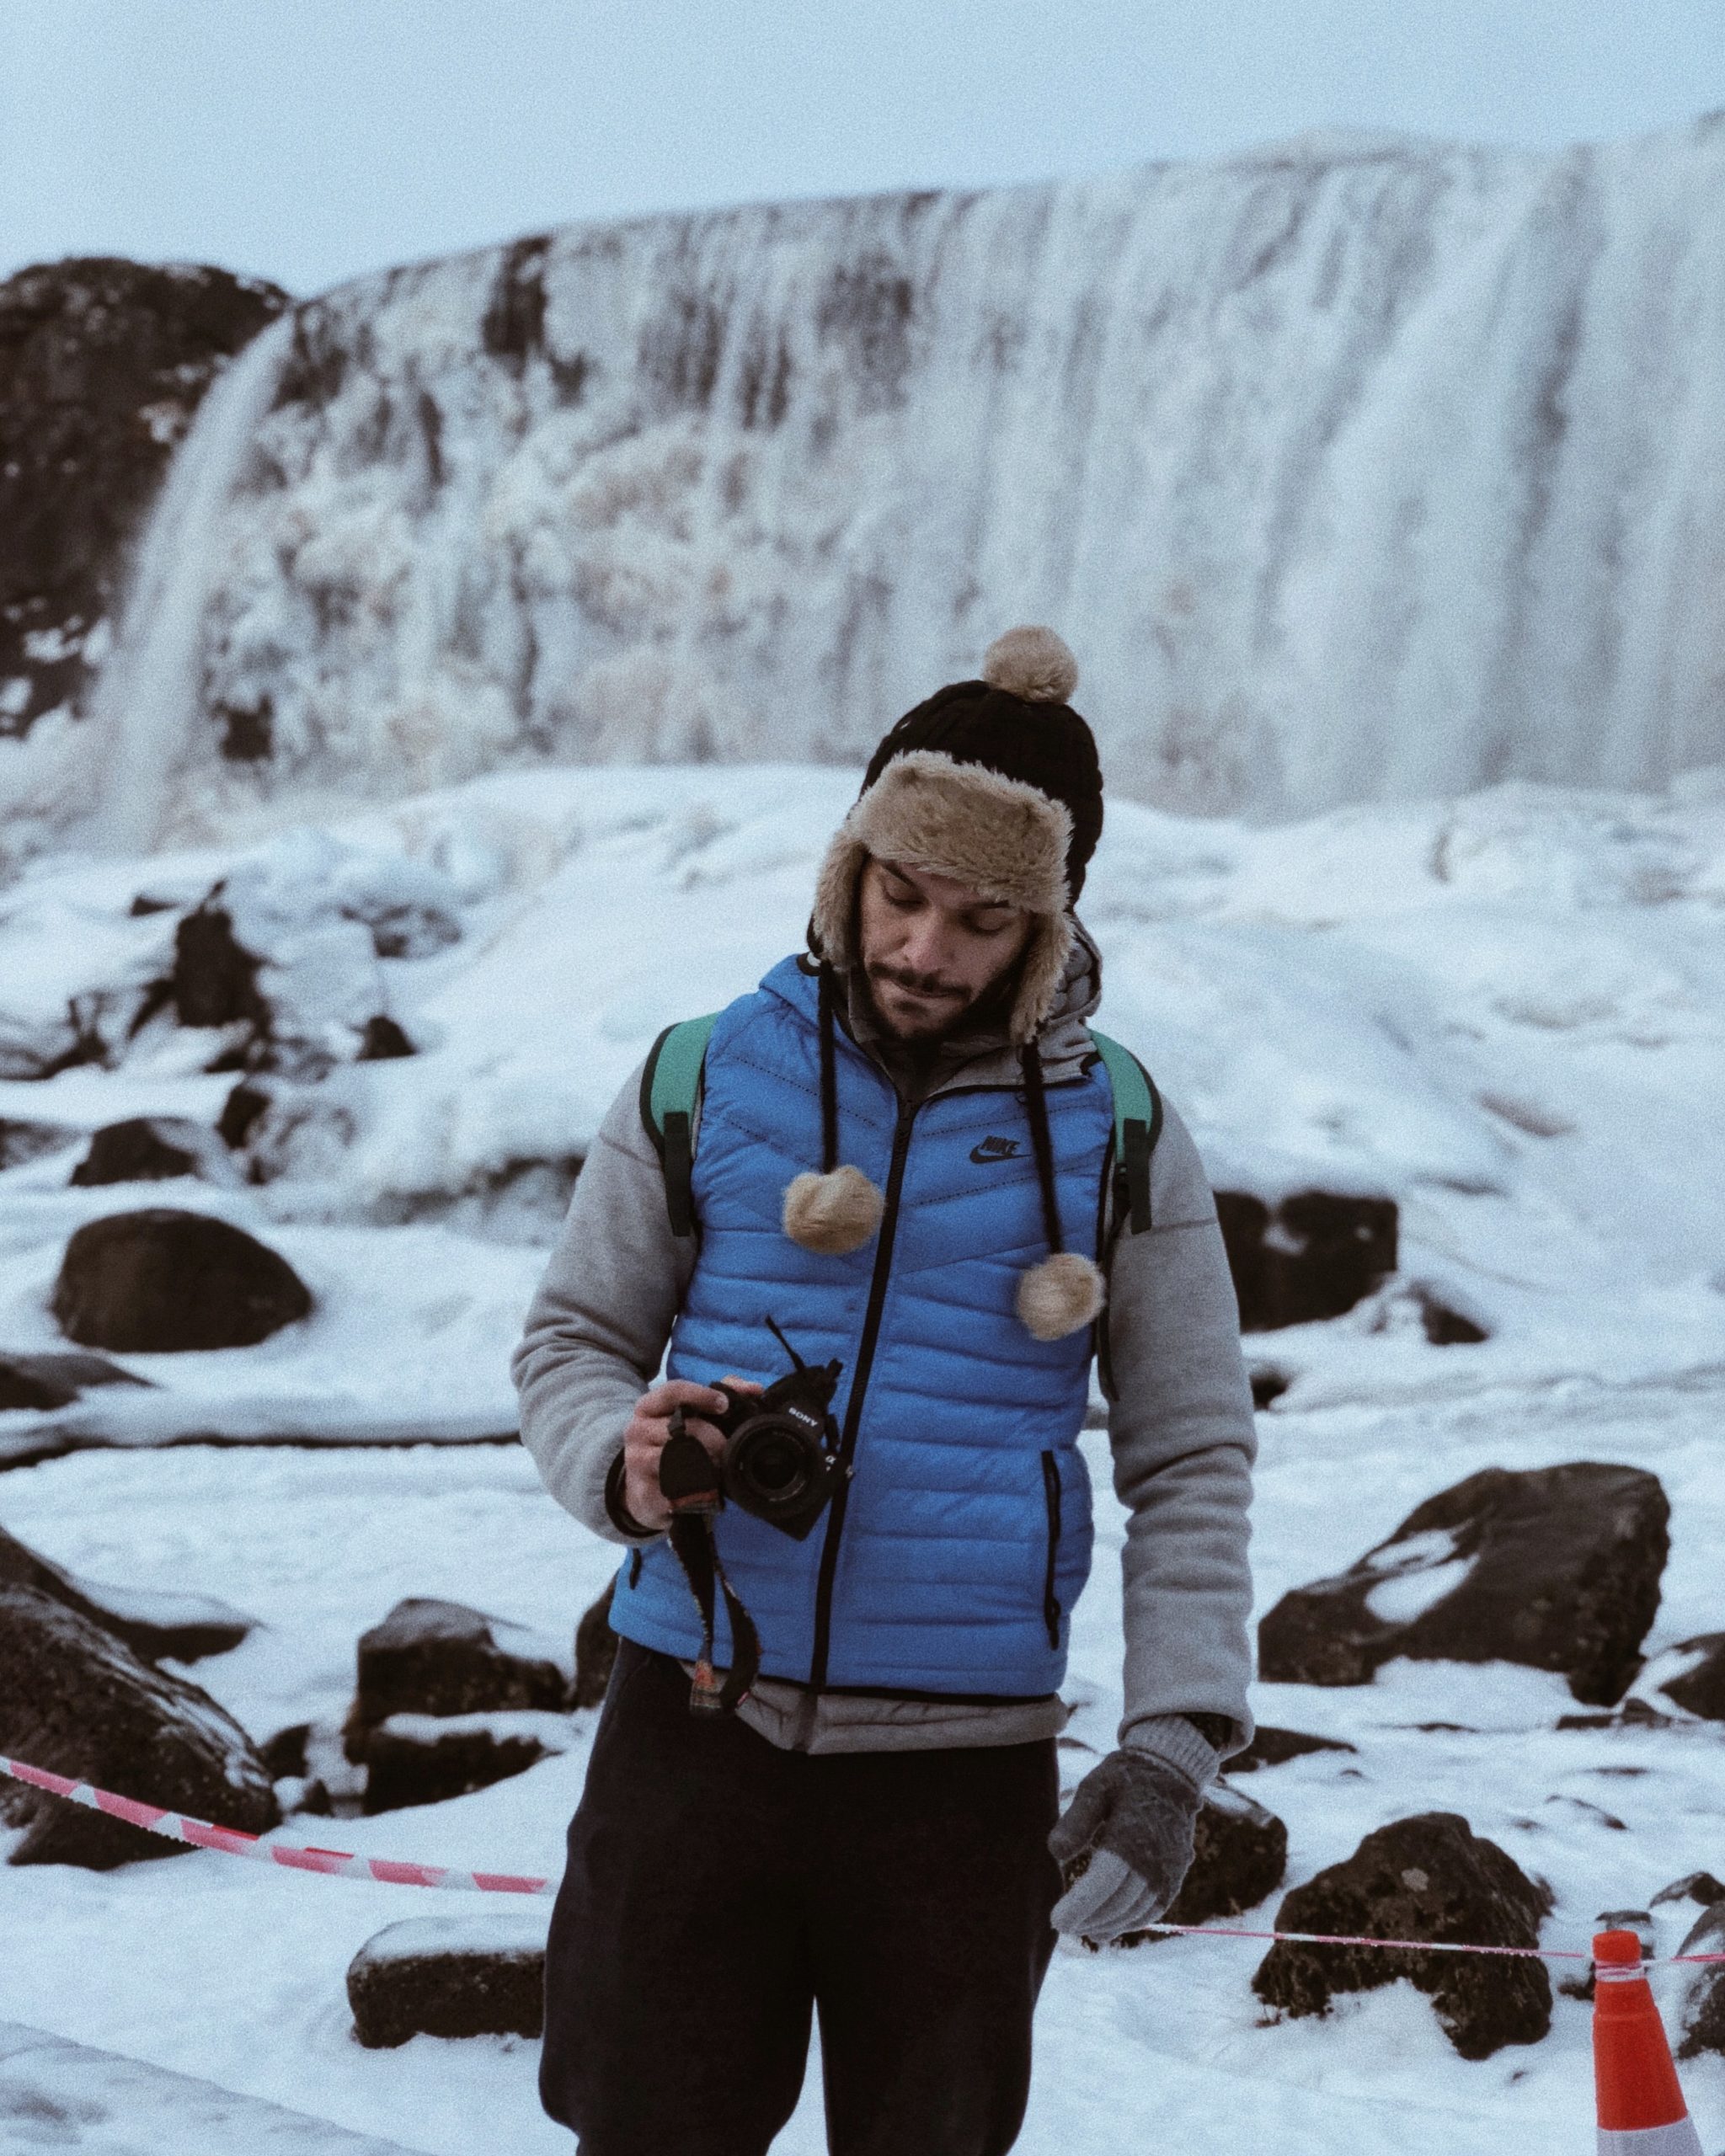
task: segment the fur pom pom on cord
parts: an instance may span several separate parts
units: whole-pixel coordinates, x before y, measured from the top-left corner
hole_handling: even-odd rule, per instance
[[[785,1192],[782,1223],[786,1235],[800,1247],[819,1255],[843,1255],[860,1248],[877,1234],[884,1204],[880,1190],[855,1166],[842,1165],[826,1173],[803,1172],[795,1177]]]
[[[1076,1252],[1058,1252],[1031,1267],[1020,1276],[1017,1296],[1017,1315],[1028,1331],[1039,1340],[1051,1341],[1066,1337],[1090,1324],[1099,1314],[1105,1300],[1103,1273],[1092,1261]]]
[[[1007,630],[990,646],[984,658],[980,675],[991,686],[1029,702],[1066,703],[1076,689],[1079,677],[1077,663],[1069,647],[1052,629],[1037,626],[1023,626]]]

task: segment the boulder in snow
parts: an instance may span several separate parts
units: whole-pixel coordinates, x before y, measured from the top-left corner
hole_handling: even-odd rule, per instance
[[[228,1187],[240,1181],[218,1136],[206,1127],[182,1118],[139,1117],[102,1127],[93,1134],[85,1156],[72,1171],[71,1183],[83,1187],[194,1177]]]
[[[348,1753],[355,1760],[366,1757],[370,1733],[393,1716],[462,1716],[523,1710],[561,1714],[569,1705],[573,1671],[553,1644],[523,1627],[456,1604],[434,1598],[410,1598],[398,1604],[383,1620],[362,1636],[358,1644],[356,1693],[347,1722]]]
[[[238,1228],[210,1214],[156,1207],[107,1216],[79,1227],[68,1242],[53,1294],[52,1310],[67,1335],[84,1345],[133,1353],[206,1350],[253,1345],[310,1313],[312,1296],[286,1259]]]
[[[113,1634],[33,1586],[0,1583],[0,1753],[162,1806],[256,1834],[274,1827],[280,1817],[267,1772],[243,1731],[200,1688],[144,1662]],[[29,1829],[9,1856],[13,1864],[61,1862],[102,1869],[140,1858],[172,1855],[181,1845],[22,1784],[0,1784],[0,1818]]]
[[[1499,1659],[1562,1673],[1578,1700],[1602,1706],[1618,1700],[1637,1671],[1640,1645],[1656,1613],[1668,1547],[1669,1502],[1656,1476],[1626,1465],[1582,1461],[1533,1471],[1486,1469],[1427,1501],[1345,1573],[1290,1591],[1263,1620],[1259,1630],[1260,1675],[1266,1681],[1347,1685],[1367,1683],[1380,1665],[1397,1657],[1477,1662]]]
[[[542,2032],[545,1951],[548,1911],[495,1911],[477,1915],[410,1919],[392,1924],[370,1940],[355,1956],[346,1974],[348,1996],[359,2041],[368,2047],[394,2047],[420,2033],[450,2037],[507,2033],[537,2038]]]
[[[367,1770],[363,1808],[367,1815],[443,1801],[503,1781],[569,1746],[574,1736],[567,1716],[552,1712],[520,1710],[445,1716],[398,1713],[366,1732],[363,1744]]]
[[[172,997],[179,1023],[190,1027],[216,1028],[243,1021],[267,1031],[270,1012],[258,985],[259,956],[238,942],[231,914],[211,896],[182,917],[176,928],[174,963],[170,978]]]
[[[1394,1272],[1397,1263],[1398,1209],[1391,1198],[1305,1190],[1284,1198],[1273,1208],[1249,1193],[1217,1192],[1217,1209],[1240,1309],[1242,1331],[1250,1333],[1335,1317],[1352,1309]]]
[[[115,1635],[142,1657],[152,1661],[167,1656],[186,1662],[232,1650],[255,1628],[256,1620],[217,1600],[190,1594],[144,1591],[97,1584],[67,1572],[0,1529],[0,1583],[33,1588]]]
[[[1276,1915],[1276,1929],[1514,1946],[1535,1946],[1550,1897],[1494,1843],[1476,1835],[1460,1815],[1437,1812],[1402,1819],[1367,1835],[1352,1857],[1324,1870],[1284,1897]],[[1252,1978],[1253,1992],[1269,2005],[1292,2017],[1323,2014],[1338,1995],[1375,1988],[1404,1977],[1430,1997],[1444,2030],[1463,2057],[1482,2060],[1506,2045],[1538,2042],[1549,2030],[1552,2001],[1547,1968],[1532,1959],[1284,1944],[1274,1945]]]
[[[614,1585],[612,1582],[582,1616],[576,1629],[574,1645],[574,1678],[572,1702],[575,1708],[594,1707],[602,1704],[617,1656],[617,1637],[610,1626],[610,1615]]]
[[[1652,1658],[1636,1678],[1633,1703],[1644,1702],[1663,1718],[1677,1719],[1691,1716],[1711,1721],[1725,1721],[1725,1632],[1697,1636],[1675,1645]]]
[[[0,1411],[23,1409],[49,1412],[71,1403],[88,1388],[115,1384],[147,1387],[147,1382],[99,1356],[52,1351],[47,1353],[0,1355]]]

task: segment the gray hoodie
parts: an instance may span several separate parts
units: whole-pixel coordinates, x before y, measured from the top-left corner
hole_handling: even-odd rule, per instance
[[[1124,1556],[1124,1698],[1121,1742],[1168,1758],[1201,1780],[1215,1768],[1215,1753],[1185,1716],[1220,1716],[1235,1728],[1229,1750],[1250,1738],[1247,1513],[1255,1446],[1251,1398],[1240,1350],[1236,1305],[1210,1187],[1189,1133],[1170,1107],[1152,1161],[1151,1230],[1119,1235],[1107,1257],[1106,1325],[1115,1395],[1108,1411],[1115,1488],[1130,1516]],[[694,1242],[670,1230],[660,1161],[640,1122],[638,1069],[619,1092],[597,1134],[513,1361],[524,1438],[551,1493],[581,1523],[608,1540],[627,1541],[606,1511],[604,1485],[638,1396],[657,1374],[695,1259]],[[945,1704],[829,1693],[763,1677],[738,1711],[775,1744],[813,1752],[1003,1744],[1048,1737],[1065,1723],[1062,1702]],[[906,1096],[921,1099],[957,1084],[1019,1084],[1018,1062],[1002,1027],[984,1022],[929,1051],[881,1037],[864,995],[852,990],[847,1026]],[[1086,1022],[1100,1000],[1100,957],[1081,929],[1057,1002],[1038,1040],[1049,1080],[1073,1075],[1092,1049]]]

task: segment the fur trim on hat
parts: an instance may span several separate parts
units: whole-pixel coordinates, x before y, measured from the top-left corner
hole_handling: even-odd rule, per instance
[[[983,661],[980,677],[991,686],[1028,702],[1069,702],[1080,677],[1076,661],[1067,644],[1052,630],[1044,627],[1024,626],[1007,630],[989,647]]]
[[[802,1248],[823,1256],[844,1255],[858,1249],[877,1234],[884,1206],[880,1190],[858,1169],[846,1163],[825,1174],[805,1171],[796,1176],[786,1189],[782,1221],[785,1234]]]
[[[1076,1252],[1060,1252],[1045,1258],[1021,1274],[1017,1285],[1017,1311],[1022,1324],[1039,1340],[1051,1341],[1068,1336],[1089,1325],[1101,1313],[1105,1296],[1103,1277],[1094,1262]]]
[[[851,809],[830,846],[819,875],[811,924],[817,949],[834,963],[853,966],[857,956],[849,947],[857,880],[868,857],[952,877],[993,902],[1019,907],[1039,916],[1027,948],[1009,1030],[1016,1043],[1031,1039],[1054,1006],[1063,979],[1073,934],[1066,908],[1065,864],[1072,825],[1066,805],[1018,781],[932,750],[914,750],[894,760]]]

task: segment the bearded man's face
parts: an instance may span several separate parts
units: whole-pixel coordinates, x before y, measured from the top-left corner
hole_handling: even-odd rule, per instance
[[[991,901],[965,884],[933,872],[870,858],[865,865],[858,889],[858,915],[861,959],[874,1006],[885,1028],[900,1040],[932,1039],[950,1032],[980,999],[1001,982],[1023,956],[1034,919],[1028,910]]]

